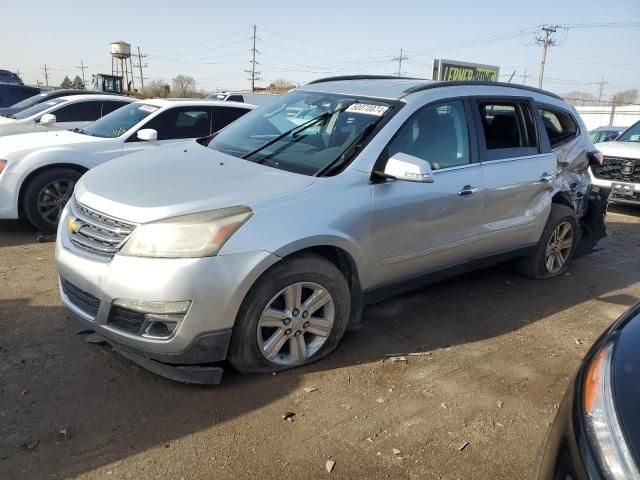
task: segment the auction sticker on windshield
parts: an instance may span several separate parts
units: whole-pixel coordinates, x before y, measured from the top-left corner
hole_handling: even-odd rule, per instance
[[[147,112],[151,113],[157,110],[160,107],[149,106],[151,105],[143,105],[139,107],[138,110]]]
[[[378,116],[382,116],[389,110],[389,106],[360,103],[355,103],[347,108],[346,112],[366,114],[371,115]]]

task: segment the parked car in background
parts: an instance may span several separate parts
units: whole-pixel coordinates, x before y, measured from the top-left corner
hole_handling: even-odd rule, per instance
[[[616,139],[625,129],[624,127],[603,126],[590,131],[589,133],[592,143],[601,143],[611,141]]]
[[[207,99],[223,101],[243,102],[251,104],[256,106],[260,106],[270,102],[280,95],[274,94],[255,94],[244,92],[222,92],[213,94],[206,97]]]
[[[640,205],[640,121],[626,130],[617,138],[613,141],[597,144],[597,148],[603,153],[603,165],[591,167],[592,180],[594,184],[611,190],[609,198],[611,202]]]
[[[8,107],[27,98],[31,97],[42,92],[39,88],[10,83],[0,83],[0,108]]]
[[[43,91],[18,102],[8,107],[0,108],[0,116],[6,116],[31,107],[37,104],[56,98],[64,96],[94,94],[99,92],[88,91],[79,89],[57,89],[53,90]]]
[[[131,97],[99,94],[101,95],[76,95],[59,97],[39,103],[15,113],[0,117],[0,136],[12,135],[21,133],[42,132],[54,130],[66,130],[83,127],[109,113],[135,100]]]
[[[300,87],[251,112],[211,138],[118,159],[95,168],[81,178],[60,220],[55,253],[63,303],[89,327],[126,357],[162,375],[187,382],[212,383],[220,381],[223,368],[212,364],[226,359],[243,374],[273,372],[309,364],[334,351],[350,321],[356,321],[366,303],[464,271],[515,257],[524,276],[541,279],[563,275],[580,240],[594,244],[605,232],[606,201],[591,184],[587,170],[594,148],[576,110],[556,95],[533,88],[493,82],[433,82],[406,78],[357,76],[325,79]],[[290,112],[308,112],[302,124]]]
[[[589,350],[565,394],[555,419],[545,439],[545,444],[538,462],[539,480],[592,480],[596,479],[625,480],[640,478],[640,390],[637,385],[640,368],[640,304],[636,304],[609,328]]]
[[[127,104],[82,129],[74,131],[59,131],[7,136],[0,139],[0,218],[6,219],[25,218],[39,230],[54,233],[59,215],[73,191],[75,183],[85,171],[111,159],[152,148],[156,153],[158,147],[186,139],[206,136],[224,127],[253,108],[249,105],[201,100],[185,101],[147,100]],[[169,190],[183,188],[178,184],[174,184]],[[178,170],[182,168],[178,163],[173,168]],[[153,169],[147,173],[154,175]],[[141,184],[147,180],[140,178]],[[126,97],[128,103],[133,99]],[[116,97],[109,96],[109,101]]]
[[[0,82],[5,83],[13,84],[22,85],[24,84],[22,80],[17,74],[7,70],[0,69]]]

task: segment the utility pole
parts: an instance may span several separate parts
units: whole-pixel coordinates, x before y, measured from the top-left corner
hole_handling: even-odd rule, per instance
[[[527,69],[525,69],[523,74],[522,77],[522,84],[525,85],[526,85],[526,80],[528,76],[527,71]]]
[[[604,77],[602,76],[601,78],[601,82],[599,82],[599,88],[598,101],[601,102],[602,100],[604,86],[606,82],[604,81]]]
[[[536,43],[543,46],[543,50],[541,62],[539,80],[538,87],[542,88],[543,81],[544,75],[544,71],[546,60],[548,48],[551,46],[556,46],[557,42],[552,38],[552,34],[556,33],[557,29],[560,28],[558,25],[546,25],[541,28],[543,32],[543,36],[536,37]]]
[[[256,53],[259,53],[256,48],[256,44],[257,36],[256,34],[257,28],[255,24],[253,27],[253,34],[252,39],[253,45],[251,51],[252,55],[251,64],[252,65],[251,70],[246,70],[244,71],[250,74],[251,88],[251,93],[255,93],[255,81],[260,80],[259,75],[261,73],[256,71],[256,65],[260,63],[256,59]]]
[[[84,89],[86,90],[85,71],[86,66],[84,66],[83,60],[81,60],[81,64],[80,66],[76,66],[76,68],[80,68],[82,72],[82,78]]]
[[[49,82],[48,77],[49,79],[48,73],[47,66],[48,65],[44,64],[44,69],[45,82],[47,87],[49,86]]]
[[[400,51],[400,55],[398,57],[394,57],[391,61],[398,61],[398,69],[397,76],[401,76],[403,75],[402,70],[402,64],[403,60],[407,60],[408,58],[407,56],[403,55],[403,50],[401,47]]]
[[[139,45],[137,48],[138,53],[137,58],[138,56],[138,65],[133,65],[139,67],[140,74],[141,90],[142,92],[144,89],[144,82],[143,71],[143,67],[147,67],[147,64],[142,65],[142,59],[147,57],[146,53],[145,55],[141,54]]]

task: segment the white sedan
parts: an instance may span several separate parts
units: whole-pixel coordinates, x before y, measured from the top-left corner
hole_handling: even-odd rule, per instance
[[[0,139],[0,219],[13,219],[24,217],[41,232],[54,232],[62,209],[73,192],[74,185],[85,171],[111,159],[149,148],[158,148],[169,143],[207,136],[221,129],[255,107],[249,104],[203,100],[167,100],[153,99],[130,103],[82,129],[74,131],[60,131],[8,136]]]
[[[56,130],[67,130],[84,127],[119,108],[136,100],[135,98],[123,96],[92,94],[81,95],[63,96],[46,101],[15,113],[0,117],[0,136],[36,132],[42,132]]]

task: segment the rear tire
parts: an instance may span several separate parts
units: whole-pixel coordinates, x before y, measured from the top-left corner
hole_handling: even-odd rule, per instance
[[[276,264],[258,279],[245,298],[239,310],[233,330],[228,359],[235,369],[244,374],[265,373],[290,369],[312,363],[326,356],[336,348],[346,329],[349,319],[351,300],[349,287],[343,275],[335,265],[317,254],[303,254],[286,258]]]
[[[52,168],[36,174],[29,182],[25,188],[21,207],[25,217],[38,231],[49,234],[55,233],[61,212],[72,194],[76,183],[83,174],[71,168]]]
[[[559,276],[565,272],[569,263],[575,252],[579,237],[578,223],[574,212],[570,207],[559,204],[552,204],[551,212],[540,239],[533,252],[518,262],[518,269],[521,274],[531,279],[544,279]]]

